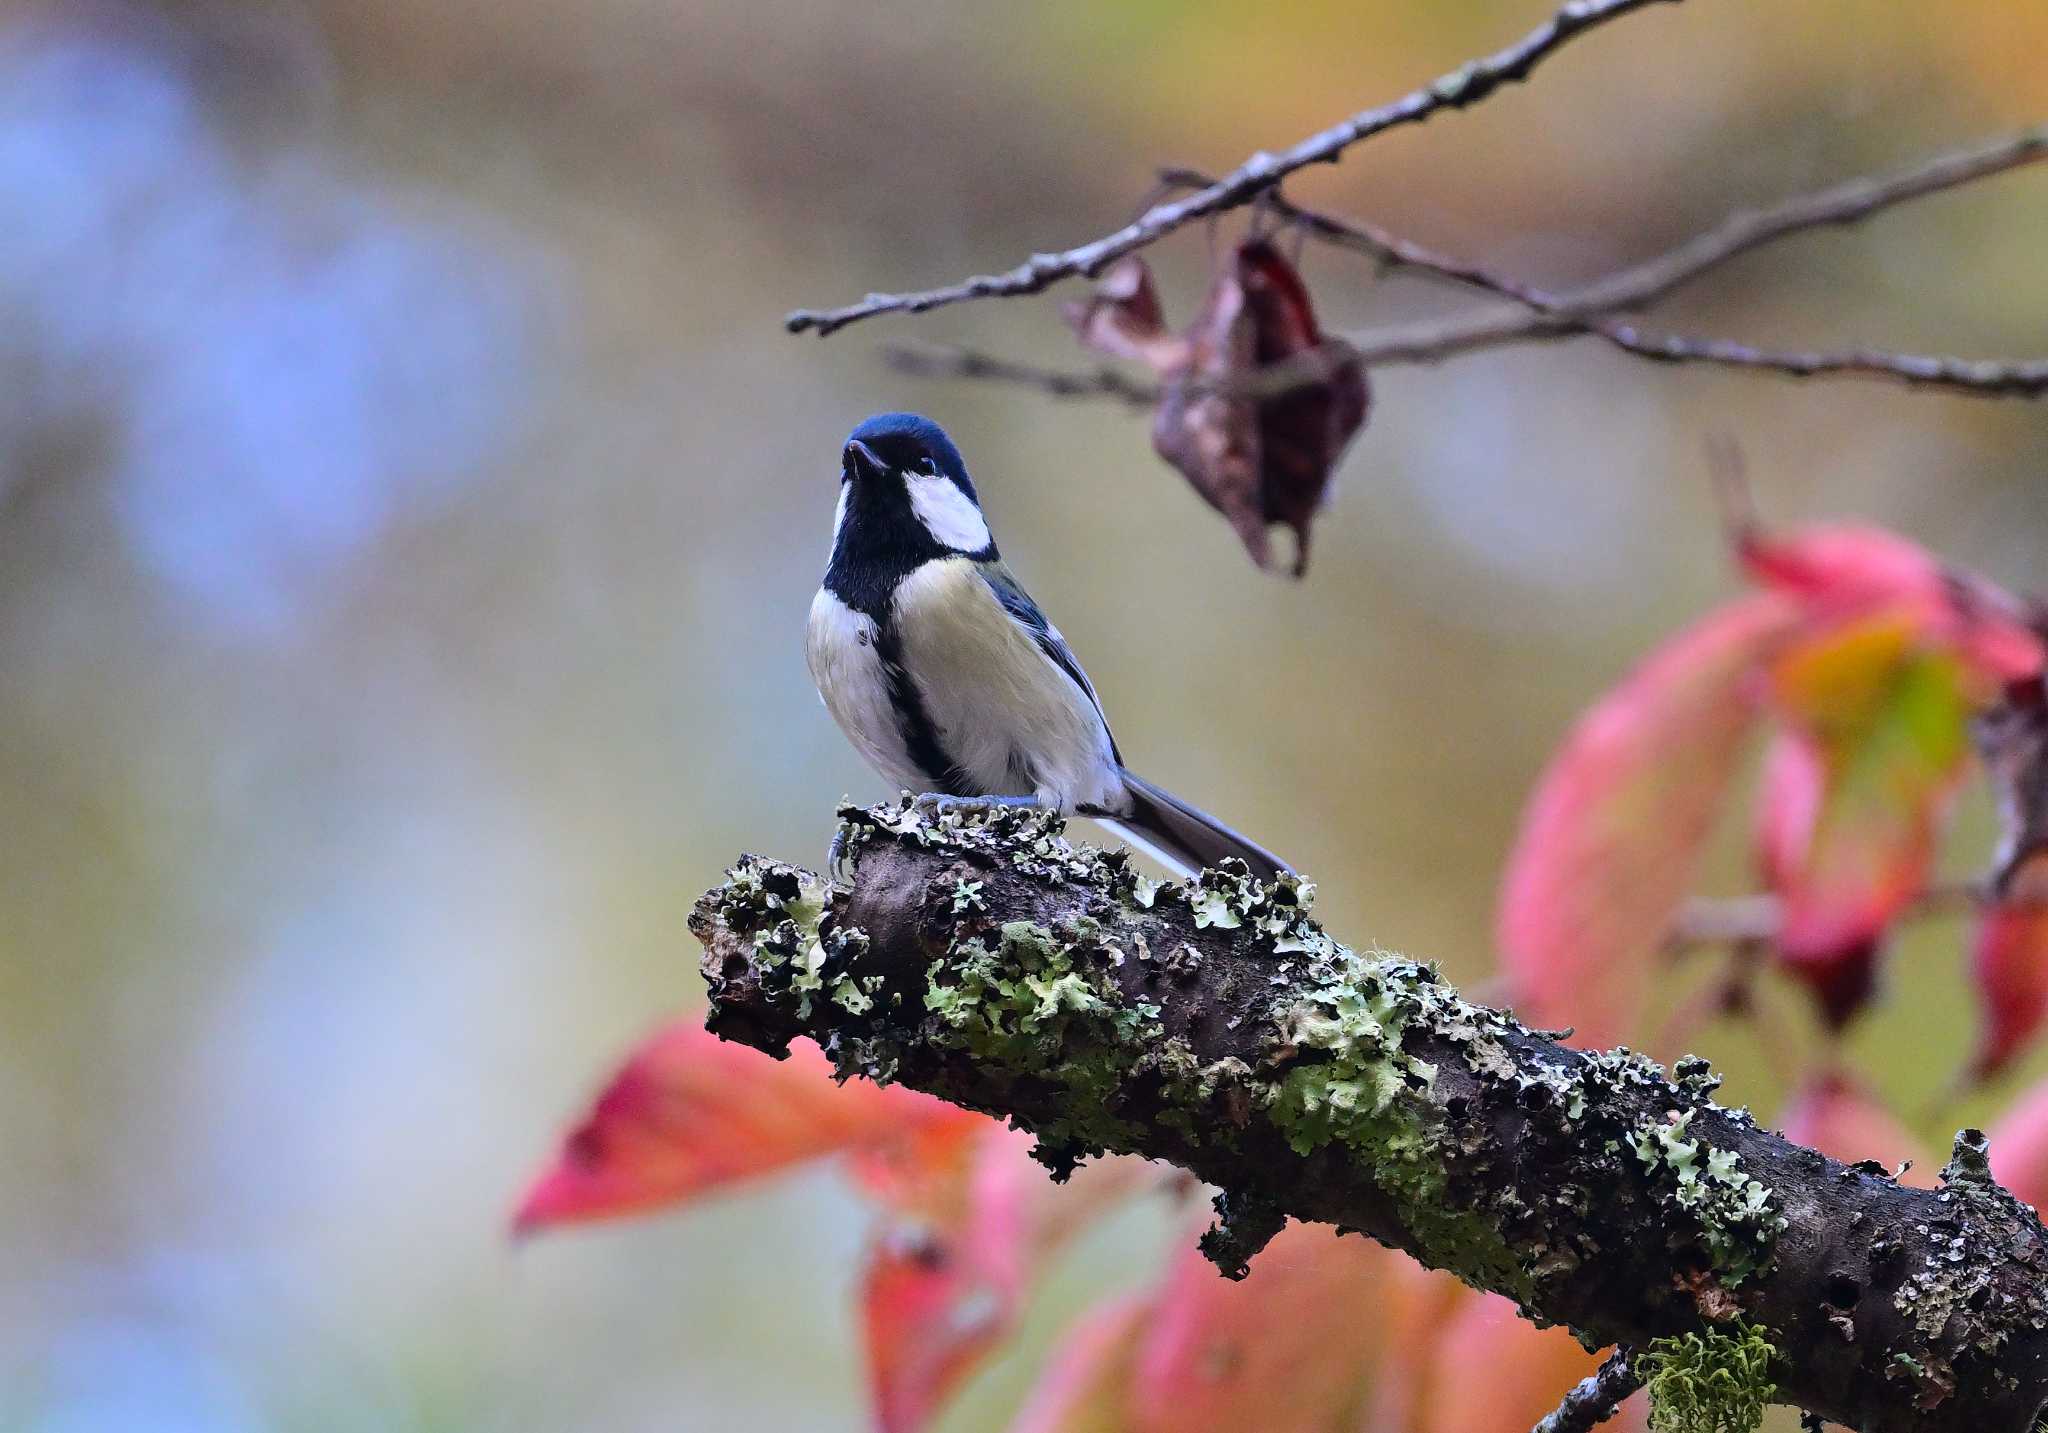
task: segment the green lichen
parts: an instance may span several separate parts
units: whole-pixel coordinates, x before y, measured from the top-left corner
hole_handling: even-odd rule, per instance
[[[1776,1210],[1769,1187],[1741,1170],[1737,1152],[1708,1148],[1689,1132],[1694,1110],[1685,1110],[1661,1123],[1644,1123],[1635,1130],[1630,1144],[1646,1170],[1669,1181],[1676,1203],[1696,1218],[1723,1283],[1736,1284],[1768,1264],[1777,1234],[1787,1226],[1787,1220]]]
[[[1119,1088],[1128,1077],[1137,1051],[1163,1041],[1158,1005],[1125,1001],[1103,972],[1078,966],[1073,946],[1045,926],[1012,920],[984,937],[964,942],[929,966],[923,1004],[933,1019],[935,1043],[966,1052],[983,1065],[1014,1071],[1024,1070],[1061,1088],[1064,1115],[1036,1131],[1046,1145],[1089,1151],[1132,1143],[1137,1132],[1113,1111]]]
[[[875,997],[884,983],[880,975],[871,975],[863,977],[842,976],[834,983],[831,990],[831,999],[851,1015],[865,1015],[874,1008]]]
[[[1777,1388],[1772,1373],[1779,1352],[1761,1332],[1738,1319],[1732,1324],[1654,1341],[1636,1355],[1635,1368],[1643,1378],[1650,1398],[1650,1425],[1654,1433],[1748,1433],[1757,1428]]]
[[[1428,1262],[1450,1269],[1478,1285],[1525,1299],[1533,1292],[1532,1273],[1491,1220],[1448,1197],[1445,1135],[1433,1106],[1409,1095],[1427,1091],[1437,1078],[1437,1067],[1406,1052],[1402,1032],[1418,1021],[1437,1028],[1470,1008],[1440,984],[1430,969],[1399,958],[1367,959],[1334,944],[1329,953],[1311,962],[1294,998],[1274,1011],[1276,1051],[1292,1062],[1272,1093],[1267,1113],[1298,1153],[1307,1154],[1335,1140],[1354,1153],[1398,1207],[1403,1225],[1415,1236]]]
[[[1263,884],[1235,861],[1188,882],[1157,885],[1137,874],[1124,854],[1068,845],[1056,816],[1018,809],[933,808],[909,802],[842,814],[847,846],[891,841],[940,853],[948,864],[926,910],[951,925],[942,955],[879,984],[862,975],[860,932],[817,925],[824,893],[777,875],[737,879],[719,894],[756,953],[751,965],[765,995],[807,1022],[819,1004],[837,1005],[819,1038],[840,1072],[887,1079],[914,1065],[923,1087],[989,1109],[1027,1108],[1044,1157],[1058,1169],[1096,1150],[1156,1147],[1161,1129],[1185,1146],[1231,1146],[1266,1123],[1304,1157],[1336,1146],[1379,1187],[1408,1245],[1428,1262],[1538,1308],[1540,1291],[1602,1253],[1582,1218],[1604,1199],[1654,1197],[1690,1213],[1723,1281],[1733,1283],[1762,1266],[1781,1223],[1766,1189],[1693,1133],[1713,1085],[1701,1061],[1680,1066],[1675,1083],[1641,1055],[1540,1053],[1513,1018],[1465,1002],[1427,965],[1341,946],[1310,917],[1315,887],[1290,875]],[[1553,1127],[1568,1155],[1546,1189],[1520,1192],[1497,1176],[1499,1111]],[[1019,879],[1090,892],[1078,915],[1051,926],[1017,919],[993,927]],[[1196,1053],[1212,1014],[1234,1035],[1220,1059]],[[1598,1118],[1614,1108],[1680,1111],[1664,1126]],[[1175,1029],[1164,1026],[1153,992],[1174,1009]],[[967,1055],[933,1065],[935,1049]]]

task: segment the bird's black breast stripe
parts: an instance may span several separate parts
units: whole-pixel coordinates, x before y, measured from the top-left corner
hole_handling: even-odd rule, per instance
[[[958,796],[976,795],[962,782],[955,764],[945,754],[937,727],[926,708],[920,691],[903,663],[901,637],[886,613],[877,624],[875,650],[882,664],[890,701],[907,754],[930,783],[932,792]]]

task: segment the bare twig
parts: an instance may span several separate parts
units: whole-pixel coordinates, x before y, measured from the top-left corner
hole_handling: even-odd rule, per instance
[[[1056,398],[1113,397],[1140,409],[1152,406],[1162,394],[1158,386],[1105,365],[1089,371],[1070,371],[998,358],[960,347],[916,342],[884,344],[883,355],[891,367],[910,376],[989,380],[1035,389]]]
[[[1702,898],[1688,902],[1676,916],[1663,944],[1666,952],[1675,955],[1706,946],[1765,944],[1775,939],[1781,920],[1778,900],[1769,894],[1753,894],[1729,898]],[[1970,912],[1985,900],[1985,890],[1976,883],[1962,882],[1928,887],[1898,915],[1899,922],[1917,921]]]
[[[1648,333],[1627,324],[1593,323],[1590,328],[1622,349],[1656,362],[1691,362],[1768,371],[1795,378],[1854,377],[1895,381],[1911,387],[1936,388],[1975,397],[2036,397],[2048,392],[2048,360],[2002,361],[1901,353],[1866,347],[1836,350],[1778,350],[1759,348],[1731,340]]]
[[[1632,1349],[1618,1348],[1605,1360],[1594,1374],[1584,1379],[1565,1395],[1559,1406],[1535,1425],[1531,1433],[1586,1433],[1612,1416],[1622,1401],[1642,1386],[1642,1378],[1634,1371]]]
[[[816,331],[821,337],[854,322],[885,313],[920,313],[942,306],[984,298],[1034,294],[1063,279],[1097,274],[1116,259],[1150,245],[1188,223],[1244,206],[1294,172],[1314,164],[1335,162],[1349,146],[1385,130],[1420,122],[1443,110],[1464,108],[1480,102],[1504,84],[1525,80],[1537,65],[1571,41],[1613,19],[1667,0],[1568,0],[1553,17],[1505,50],[1469,63],[1390,104],[1362,111],[1282,152],[1255,154],[1219,181],[1185,197],[1154,205],[1130,224],[1097,240],[1057,253],[1036,254],[1008,272],[974,277],[953,285],[917,292],[869,295],[857,303],[826,310],[796,310],[785,318],[789,332]]]
[[[1511,304],[1430,320],[1373,329],[1348,336],[1349,354],[1369,364],[1432,363],[1480,348],[1590,334],[1634,355],[1658,362],[1692,362],[1764,370],[1795,377],[1842,376],[1884,379],[1976,396],[2038,396],[2048,392],[2048,360],[2000,362],[1859,348],[1814,351],[1765,349],[1725,339],[1653,332],[1613,316],[1643,307],[1734,258],[1777,240],[1815,228],[1852,224],[1883,209],[2048,158],[2048,125],[2035,128],[1939,154],[1887,175],[1858,178],[1770,205],[1733,213],[1709,229],[1657,256],[1567,291],[1552,291],[1404,238],[1378,226],[1297,205],[1274,192],[1265,201],[1273,211],[1328,243],[1367,255],[1382,265],[1439,277],[1507,299]],[[1017,364],[965,349],[929,347],[889,353],[896,367],[928,376],[986,378],[1018,383],[1065,397],[1108,396],[1136,405],[1156,397],[1156,388],[1103,369],[1082,373]],[[1261,370],[1258,393],[1280,392],[1320,376],[1323,355],[1314,350],[1300,361]],[[1163,170],[1161,180],[1184,185],[1210,182],[1196,170]]]
[[[1733,212],[1715,225],[1657,256],[1570,291],[1554,292],[1409,240],[1373,224],[1304,208],[1275,193],[1266,201],[1273,210],[1324,241],[1370,256],[1383,265],[1431,274],[1509,299],[1517,306],[1353,334],[1349,340],[1367,363],[1431,362],[1482,347],[1591,333],[1624,350],[1659,362],[1691,361],[1771,369],[1797,376],[1839,374],[1888,378],[1985,394],[2033,396],[2048,390],[2048,362],[1995,363],[1857,349],[1834,352],[1774,352],[1724,340],[1646,332],[1611,316],[1651,304],[1720,265],[1772,242],[1812,229],[1851,225],[1884,209],[2048,158],[2048,125],[2043,125],[1940,153],[1889,174],[1861,177],[1765,206]],[[1207,180],[1197,170],[1163,170],[1162,181],[1193,185]]]
[[[1863,348],[1827,351],[1791,351],[1757,348],[1729,340],[1650,333],[1625,324],[1576,319],[1569,330],[1540,322],[1519,339],[1540,340],[1590,331],[1641,357],[1658,362],[1694,362],[1764,371],[1795,378],[1848,377],[1885,380],[1979,398],[2035,398],[2048,393],[2048,360],[1991,361]],[[884,359],[899,371],[925,377],[994,380],[1065,398],[1112,398],[1135,407],[1157,401],[1159,387],[1108,368],[1073,370],[1022,363],[959,345],[901,343],[884,346]],[[1359,334],[1349,352],[1372,367],[1434,363],[1473,349],[1519,341],[1505,337],[1443,349],[1418,326]],[[1262,368],[1254,381],[1232,386],[1232,390],[1267,397],[1313,383],[1325,360],[1323,350],[1309,350],[1302,357]]]

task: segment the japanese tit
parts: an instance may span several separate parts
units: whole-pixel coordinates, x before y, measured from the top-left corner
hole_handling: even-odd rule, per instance
[[[1265,879],[1290,869],[1279,858],[1126,768],[1090,681],[1063,638],[1001,560],[960,453],[939,425],[919,415],[892,413],[873,416],[854,429],[843,449],[832,550],[808,619],[807,662],[824,703],[861,755],[887,781],[913,792],[1043,806],[1096,819],[1184,875],[1233,855]]]

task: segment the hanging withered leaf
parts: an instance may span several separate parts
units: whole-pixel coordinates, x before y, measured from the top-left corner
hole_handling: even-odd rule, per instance
[[[1130,256],[1107,270],[1092,298],[1065,311],[1081,342],[1097,352],[1145,363],[1165,384],[1153,427],[1154,447],[1227,520],[1261,569],[1272,564],[1268,528],[1281,523],[1296,533],[1295,577],[1306,572],[1312,520],[1326,499],[1332,471],[1365,420],[1370,394],[1362,365],[1344,342],[1326,337],[1318,326],[1306,285],[1292,263],[1270,241],[1256,237],[1237,246],[1214,278],[1202,309],[1182,335],[1170,333],[1144,260]]]

